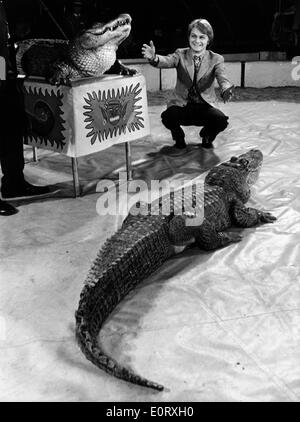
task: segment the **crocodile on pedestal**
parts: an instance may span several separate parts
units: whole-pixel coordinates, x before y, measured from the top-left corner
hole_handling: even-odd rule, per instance
[[[123,297],[148,276],[154,272],[168,258],[193,244],[205,250],[213,250],[241,240],[241,234],[234,232],[225,232],[230,226],[251,227],[260,223],[270,223],[277,219],[269,213],[244,206],[250,197],[250,186],[256,181],[262,164],[263,156],[259,150],[252,149],[246,153],[220,164],[209,171],[204,182],[194,182],[191,189],[181,189],[181,195],[165,195],[150,204],[139,203],[142,213],[135,215],[129,213],[122,226],[102,247],[88,275],[80,297],[79,305],[76,314],[76,335],[80,346],[86,357],[98,367],[114,376],[133,383],[161,391],[163,386],[141,377],[129,369],[122,366],[105,354],[97,340],[100,329],[106,319]],[[164,213],[166,201],[170,204],[169,212]],[[180,216],[178,209],[182,211]]]
[[[71,79],[75,79],[87,77],[97,77],[106,73],[110,73],[126,75],[131,75],[136,73],[135,69],[130,69],[122,65],[116,58],[116,52],[119,45],[129,36],[131,29],[131,17],[127,14],[121,14],[115,19],[105,24],[101,23],[97,23],[79,33],[72,41],[56,40],[48,40],[38,39],[26,40],[18,46],[21,50],[17,56],[22,56],[19,60],[24,73],[28,76],[35,76],[44,77],[52,84],[68,84]]]

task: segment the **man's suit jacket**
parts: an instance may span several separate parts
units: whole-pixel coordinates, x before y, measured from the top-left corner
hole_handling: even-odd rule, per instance
[[[177,68],[177,80],[175,90],[172,98],[168,105],[168,106],[175,105],[184,106],[187,102],[189,89],[192,85],[194,76],[194,66],[192,50],[189,48],[179,48],[172,54],[166,56],[158,55],[157,56],[159,60],[158,63],[150,62],[155,66],[159,68]],[[209,50],[206,50],[202,60],[200,69],[197,76],[197,89],[203,99],[208,103],[212,105],[217,101],[214,84],[215,77],[221,89],[221,94],[227,89],[233,86],[226,76],[223,56],[220,55]]]

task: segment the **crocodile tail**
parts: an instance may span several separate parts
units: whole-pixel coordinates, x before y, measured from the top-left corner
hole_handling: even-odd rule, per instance
[[[120,365],[116,361],[105,354],[98,343],[97,338],[103,323],[122,298],[140,282],[157,269],[170,255],[170,245],[167,224],[159,217],[153,218],[138,220],[121,229],[104,244],[88,274],[86,282],[81,294],[78,310],[76,312],[76,336],[81,349],[87,359],[101,369],[114,376],[132,383],[151,388],[159,391],[163,391],[163,386],[139,376],[130,370]]]
[[[82,351],[88,360],[90,360],[94,365],[108,373],[113,376],[121,379],[131,383],[161,391],[165,388],[161,385],[140,376],[129,369],[124,367],[119,364],[113,359],[105,354],[99,345],[94,340],[90,333],[84,328],[85,325],[81,318],[77,318],[78,320],[77,324],[76,333],[77,340]]]

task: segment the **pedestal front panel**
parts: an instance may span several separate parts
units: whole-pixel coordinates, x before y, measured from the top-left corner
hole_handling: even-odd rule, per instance
[[[105,149],[115,144],[134,140],[145,136],[150,133],[147,103],[147,99],[145,78],[141,75],[126,77],[114,75],[95,78],[87,78],[72,82],[72,86],[53,86],[41,81],[28,79],[24,81],[25,106],[29,123],[29,127],[24,141],[28,144],[42,148],[50,149],[74,157],[78,157]]]

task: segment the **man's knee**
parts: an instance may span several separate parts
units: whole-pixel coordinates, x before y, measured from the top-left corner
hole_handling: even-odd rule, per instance
[[[223,113],[215,116],[215,124],[218,128],[220,130],[225,130],[229,123],[228,122],[229,117],[223,114]]]
[[[161,114],[162,123],[168,128],[170,126],[174,126],[174,124],[178,123],[177,120],[177,111],[175,106],[172,106],[168,108]]]

